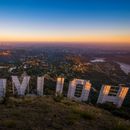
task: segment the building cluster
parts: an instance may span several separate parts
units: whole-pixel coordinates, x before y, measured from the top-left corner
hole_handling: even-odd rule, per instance
[[[102,104],[107,102],[111,102],[117,106],[117,107],[121,107],[123,102],[125,98],[127,93],[128,93],[129,88],[123,85],[116,86],[104,85],[103,85],[100,91],[100,93],[97,102],[98,103]],[[91,88],[91,84],[90,81],[85,80],[81,79],[75,79],[71,81],[70,80],[69,87],[67,95],[68,98],[71,99],[78,101],[87,101],[88,99]],[[13,94],[16,94],[20,96],[24,96],[26,91],[30,88],[29,87],[30,76],[26,76],[24,75],[20,78],[17,77],[19,76],[12,76],[12,84]],[[42,96],[44,95],[44,76],[40,77],[37,77],[37,95]],[[61,95],[63,91],[64,82],[64,78],[60,77],[57,78],[56,91],[56,95]],[[6,92],[6,88],[7,80],[5,79],[0,79],[0,97],[5,97]]]

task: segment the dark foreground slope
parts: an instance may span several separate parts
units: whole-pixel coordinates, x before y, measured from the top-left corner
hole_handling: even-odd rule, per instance
[[[73,102],[66,99],[59,100],[55,97],[46,96],[44,97],[33,97],[15,98],[13,97],[8,99],[5,103],[0,105],[0,130],[130,130],[130,121],[127,121],[123,119],[116,117],[115,117],[110,113],[109,112],[95,107],[90,105]]]

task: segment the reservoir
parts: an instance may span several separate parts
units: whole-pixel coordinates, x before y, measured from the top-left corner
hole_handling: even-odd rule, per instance
[[[126,74],[130,73],[130,65],[124,63],[118,62],[117,62],[120,66],[120,67]]]
[[[105,62],[105,58],[94,58],[96,59],[89,61],[93,63],[98,62]]]

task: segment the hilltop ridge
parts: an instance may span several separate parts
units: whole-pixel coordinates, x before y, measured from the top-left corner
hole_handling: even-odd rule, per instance
[[[110,112],[93,105],[84,103],[74,102],[76,101],[71,101],[66,98],[61,97],[49,96],[38,97],[34,96],[27,96],[25,97],[10,97],[3,102],[3,104],[0,104],[0,130],[73,130],[125,130],[130,130],[130,121],[117,117],[113,116]]]

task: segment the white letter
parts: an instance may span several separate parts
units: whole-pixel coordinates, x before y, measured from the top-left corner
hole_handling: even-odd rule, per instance
[[[6,92],[6,79],[0,79],[0,97],[4,97]]]
[[[129,89],[128,87],[124,87],[121,85],[120,84],[117,88],[117,86],[103,85],[100,91],[99,97],[98,98],[97,103],[101,103],[102,104],[106,102],[111,102],[117,106],[117,107],[121,107],[125,97]]]
[[[25,91],[29,84],[30,76],[24,76],[23,79],[22,83],[20,85],[20,82],[17,76],[12,76],[12,77],[13,91],[14,91],[14,85],[16,88],[19,96],[20,95],[25,95]],[[13,93],[14,93],[14,92],[13,92]]]
[[[56,96],[58,94],[62,94],[64,82],[64,78],[58,77],[60,78],[57,78],[56,93]]]
[[[74,79],[74,80],[70,82],[69,87],[68,93],[67,97],[71,99],[74,99],[80,101],[87,101],[88,99],[89,94],[91,87],[91,83],[89,81],[78,79]]]
[[[43,90],[44,86],[43,88],[44,84],[44,77],[37,77],[37,94],[40,96],[44,95],[43,94]]]

